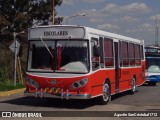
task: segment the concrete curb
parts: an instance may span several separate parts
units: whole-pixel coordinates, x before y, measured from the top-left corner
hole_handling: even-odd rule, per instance
[[[14,94],[16,94],[24,92],[24,90],[27,88],[23,88],[21,89],[12,90],[10,91],[0,92],[0,98],[8,96]]]

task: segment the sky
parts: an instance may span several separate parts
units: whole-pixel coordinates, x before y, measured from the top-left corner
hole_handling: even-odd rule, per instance
[[[144,40],[145,41],[145,45],[154,45],[155,43],[155,35],[156,17],[157,15],[159,27],[160,25],[160,0],[63,0],[63,2],[61,6],[60,7],[56,7],[57,15],[58,16],[63,16],[64,20],[62,24],[66,24],[66,18],[75,15],[86,13],[86,15],[84,16],[79,16],[68,19],[68,24],[73,25],[80,25],[94,28],[110,32],[119,34],[138,39]],[[160,43],[160,26],[159,28],[159,45]]]

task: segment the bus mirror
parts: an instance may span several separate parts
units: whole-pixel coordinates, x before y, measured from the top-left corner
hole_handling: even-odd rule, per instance
[[[98,45],[94,45],[94,50],[93,48],[94,51],[93,52],[95,57],[99,57],[100,55],[100,46]]]

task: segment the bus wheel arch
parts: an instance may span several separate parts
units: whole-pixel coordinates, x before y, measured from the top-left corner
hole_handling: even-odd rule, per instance
[[[106,104],[110,101],[111,97],[111,87],[110,80],[107,78],[104,82],[102,90],[102,95],[98,97],[98,100],[99,104],[105,105]]]

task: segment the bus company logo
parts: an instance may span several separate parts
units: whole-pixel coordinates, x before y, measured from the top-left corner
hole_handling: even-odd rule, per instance
[[[68,35],[68,31],[44,31],[44,36],[67,36]]]
[[[57,82],[56,80],[52,80],[51,83],[52,84],[54,85],[58,83]]]
[[[2,117],[11,117],[11,112],[2,112]]]
[[[48,80],[46,80],[46,82],[52,85],[61,84],[62,83],[62,79],[61,81],[56,81],[58,80],[54,79],[50,81]]]

